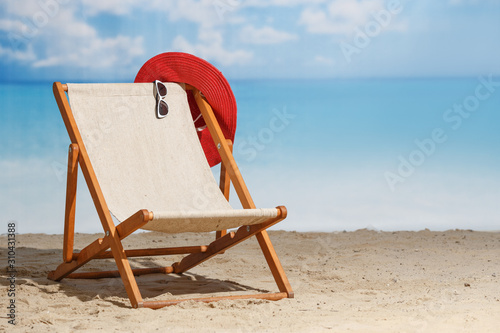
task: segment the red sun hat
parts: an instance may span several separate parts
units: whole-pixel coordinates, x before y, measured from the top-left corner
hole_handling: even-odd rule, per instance
[[[201,91],[211,106],[221,128],[225,138],[234,141],[234,137],[236,128],[237,108],[234,96],[228,82],[219,70],[206,61],[190,54],[178,52],[167,52],[156,56],[150,59],[142,66],[137,75],[134,82],[153,82],[157,80],[164,82],[188,83]],[[191,92],[188,91],[188,99],[191,112],[195,125],[198,129],[198,135],[203,149],[208,162],[211,167],[221,162],[221,158],[210,134],[206,127],[203,119],[200,115],[200,111]]]

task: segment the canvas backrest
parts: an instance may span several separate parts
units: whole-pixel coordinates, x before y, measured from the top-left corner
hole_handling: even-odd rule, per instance
[[[110,212],[121,222],[140,209],[147,209],[151,211],[178,211],[227,210],[232,209],[220,191],[204,155],[192,119],[185,91],[181,85],[176,83],[164,83],[167,87],[167,94],[165,98],[169,108],[168,116],[160,119],[156,117],[156,101],[154,83],[123,83],[119,84],[68,84],[68,93],[71,109]]]

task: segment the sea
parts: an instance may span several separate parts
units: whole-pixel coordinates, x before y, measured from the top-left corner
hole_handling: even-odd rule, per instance
[[[257,207],[264,208],[286,205],[289,217],[273,228],[291,231],[311,231],[336,232],[366,229],[381,231],[466,229],[486,231],[500,231],[500,78],[485,75],[468,78],[382,78],[314,80],[229,80],[238,104],[238,122],[233,153]],[[0,233],[6,233],[8,223],[16,222],[17,233],[63,234],[66,181],[67,149],[70,142],[52,92],[52,82],[30,82],[26,83],[0,83]],[[79,174],[76,222],[76,232],[102,232],[101,226],[83,177]],[[236,209],[241,207],[233,189],[230,202]],[[217,165],[213,170],[216,176],[219,170]]]

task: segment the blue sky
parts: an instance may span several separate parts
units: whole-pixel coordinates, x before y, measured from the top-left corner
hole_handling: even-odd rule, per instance
[[[213,63],[230,79],[255,78],[410,77],[415,76],[435,77],[474,76],[489,74],[500,75],[500,0],[444,0],[440,1],[394,0],[186,0],[180,1],[96,0],[3,0],[0,5],[0,63],[1,79],[5,81],[75,80],[88,81],[131,81],[143,63],[154,55],[169,51],[181,51],[195,54]]]

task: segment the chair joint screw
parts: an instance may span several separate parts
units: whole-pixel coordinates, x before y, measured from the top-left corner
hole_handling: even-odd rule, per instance
[[[105,235],[106,233],[106,237],[107,236],[111,235],[110,234],[109,230],[107,231],[106,231]]]
[[[246,226],[246,231],[249,232],[250,232],[250,226]]]
[[[221,149],[221,145],[219,142],[217,145],[218,150],[219,149]]]

